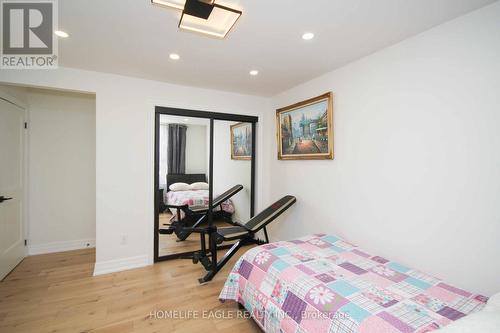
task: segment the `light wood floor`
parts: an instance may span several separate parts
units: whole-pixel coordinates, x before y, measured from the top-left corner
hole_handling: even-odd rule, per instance
[[[0,333],[29,332],[46,333],[71,332],[129,333],[134,332],[261,332],[253,320],[239,317],[237,305],[231,301],[221,304],[217,299],[224,282],[238,255],[233,258],[212,282],[200,286],[197,281],[205,272],[201,265],[193,265],[189,260],[178,260],[159,263],[148,267],[94,277],[92,276],[95,258],[95,250],[80,250],[60,253],[27,257],[0,285]],[[204,311],[214,310],[213,314],[224,314],[232,319],[199,318],[195,319],[155,319],[150,317],[150,313],[155,310],[164,311],[185,311],[177,313],[185,314],[189,311],[196,311],[201,318]]]

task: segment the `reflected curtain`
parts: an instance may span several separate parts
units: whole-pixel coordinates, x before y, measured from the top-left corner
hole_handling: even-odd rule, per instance
[[[186,158],[186,138],[187,126],[179,124],[168,124],[168,138],[167,161],[168,174],[185,174]]]

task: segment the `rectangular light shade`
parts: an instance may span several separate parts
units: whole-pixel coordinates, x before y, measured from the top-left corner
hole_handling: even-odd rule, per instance
[[[213,4],[214,7],[208,19],[204,19],[183,13],[179,23],[179,28],[212,36],[218,38],[224,38],[234,25],[243,12],[217,4]]]
[[[174,8],[178,9],[183,10],[185,5],[186,0],[151,0],[153,4]]]

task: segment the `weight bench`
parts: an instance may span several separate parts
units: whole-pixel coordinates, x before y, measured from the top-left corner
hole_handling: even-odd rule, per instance
[[[184,241],[190,236],[193,231],[192,228],[198,228],[206,220],[208,211],[208,206],[190,206],[186,204],[187,205],[166,205],[167,208],[172,208],[177,210],[177,221],[172,222],[167,229],[160,229],[159,234],[176,234],[179,241]],[[231,188],[214,199],[213,202],[212,208],[222,205],[222,203],[228,200],[244,188],[242,185],[236,185]],[[186,222],[190,220],[197,220],[192,226],[188,226]],[[181,215],[181,211],[184,212],[185,216],[182,220],[180,219]],[[227,221],[228,223],[233,224],[233,222]]]
[[[195,264],[199,262],[203,265],[208,272],[204,277],[199,279],[200,284],[210,281],[217,273],[242,246],[249,244],[255,244],[260,245],[266,243],[255,238],[255,234],[266,227],[270,223],[273,221],[296,202],[296,197],[287,195],[276,202],[251,219],[246,223],[231,227],[218,228],[214,227],[206,229],[193,228],[192,232],[200,233],[201,241],[201,250],[194,253],[192,259]],[[225,241],[232,241],[238,240],[228,251],[220,261],[217,261],[217,245]],[[209,234],[210,248],[210,254],[206,248],[205,237],[207,233]]]

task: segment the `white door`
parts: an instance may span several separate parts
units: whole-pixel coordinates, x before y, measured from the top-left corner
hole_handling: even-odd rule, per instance
[[[22,213],[23,209],[23,179],[24,171],[23,167],[24,147],[24,117],[25,113],[23,109],[3,99],[0,99],[0,280],[4,278],[25,256],[25,251]]]

